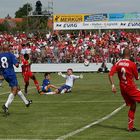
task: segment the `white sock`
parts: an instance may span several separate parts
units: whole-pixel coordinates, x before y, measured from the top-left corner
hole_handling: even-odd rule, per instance
[[[14,97],[15,97],[13,93],[10,93],[7,100],[5,104],[6,107],[8,108],[10,104],[11,104],[14,99]]]
[[[29,102],[21,91],[21,89],[18,93],[18,95],[25,104],[28,104]]]
[[[55,94],[55,92],[46,92],[48,93],[43,93],[47,95]]]
[[[61,92],[61,94],[62,94],[66,93],[67,89],[63,89]]]

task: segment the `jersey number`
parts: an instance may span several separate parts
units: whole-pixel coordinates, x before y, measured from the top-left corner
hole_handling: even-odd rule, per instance
[[[8,68],[8,64],[7,59],[6,57],[2,57],[1,60],[1,64],[2,68]]]
[[[122,76],[123,80],[126,80],[126,71],[124,67],[121,68]]]

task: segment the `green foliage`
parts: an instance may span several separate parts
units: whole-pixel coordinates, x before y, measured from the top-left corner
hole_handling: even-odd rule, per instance
[[[32,9],[31,5],[27,3],[26,5],[25,3],[21,9],[20,7],[18,11],[16,11],[15,16],[15,18],[22,18],[27,16]]]
[[[7,31],[7,29],[6,25],[2,24],[0,24],[0,31]]]

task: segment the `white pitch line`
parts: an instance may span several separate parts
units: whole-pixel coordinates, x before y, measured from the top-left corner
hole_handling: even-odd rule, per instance
[[[10,93],[10,89],[9,92],[0,93],[0,96]],[[35,87],[31,87],[30,89],[29,87],[29,90],[32,89],[36,88]],[[22,88],[22,90],[23,90],[23,89]]]
[[[10,89],[9,92],[0,93],[0,96],[3,95],[10,93]],[[30,87],[29,90],[36,88],[34,87]],[[57,85],[61,85],[65,83],[61,83],[59,84],[54,84]],[[23,90],[23,89],[22,88],[22,90]]]
[[[122,105],[109,114],[102,118],[97,120],[97,121],[91,123],[81,128],[67,134],[59,137],[55,140],[65,140],[65,139],[73,136],[83,131],[84,131],[89,128],[104,121],[108,119],[113,116],[126,106],[126,104],[124,104]]]

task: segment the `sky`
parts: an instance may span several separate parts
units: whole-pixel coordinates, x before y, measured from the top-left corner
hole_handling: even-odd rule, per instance
[[[84,13],[113,13],[130,12],[140,12],[140,8],[139,3],[140,5],[140,0],[53,0],[53,8],[54,14],[70,14],[77,13],[75,14]],[[5,17],[9,14],[12,18],[13,17],[15,16],[15,12],[26,3],[31,3],[33,7],[34,7],[37,0],[0,0],[0,18],[4,18]],[[47,7],[48,3],[48,1],[52,1],[50,0],[40,0],[42,3],[44,8]]]

